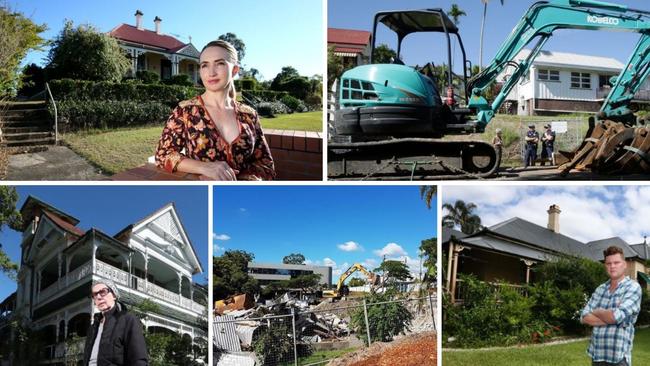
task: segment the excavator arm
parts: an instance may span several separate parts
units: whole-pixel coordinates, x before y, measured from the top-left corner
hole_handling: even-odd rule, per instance
[[[483,70],[469,81],[467,90],[472,93],[467,107],[477,110],[476,129],[483,130],[493,117],[521,77],[527,73],[543,46],[557,29],[611,30],[636,32],[642,35],[630,59],[617,78],[609,96],[601,111],[604,116],[611,116],[629,113],[627,106],[649,72],[650,22],[643,20],[650,12],[630,8],[624,5],[588,0],[551,0],[553,1],[535,3],[524,15],[500,48],[492,62]],[[483,96],[486,90],[508,66],[514,66],[514,72],[505,79],[502,89],[490,104]],[[517,62],[514,57],[531,42],[535,42],[530,53],[526,59]]]

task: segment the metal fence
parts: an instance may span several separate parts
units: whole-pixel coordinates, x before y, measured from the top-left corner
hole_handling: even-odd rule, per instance
[[[523,162],[526,146],[525,138],[529,129],[528,125],[535,125],[535,130],[540,134],[540,141],[538,145],[537,159],[541,158],[541,150],[543,145],[541,137],[545,130],[544,126],[550,123],[557,122],[562,122],[566,124],[566,131],[555,131],[556,136],[554,146],[554,152],[563,151],[573,151],[582,143],[588,128],[587,118],[581,119],[577,118],[573,119],[558,118],[552,119],[548,118],[546,119],[532,120],[530,119],[522,120],[519,124],[518,132],[519,136],[519,145],[517,150],[520,154],[520,160]]]
[[[324,307],[320,305],[310,311],[301,311],[291,308],[291,313],[282,315],[269,315],[260,317],[240,318],[230,315],[216,316],[214,323],[214,366],[251,366],[268,365],[272,366],[307,365],[304,360],[311,354],[320,351],[359,348],[366,347],[378,341],[387,341],[380,339],[378,325],[373,323],[370,319],[376,318],[376,314],[384,314],[397,304],[404,306],[410,315],[411,320],[407,324],[405,334],[421,333],[428,331],[436,331],[436,296],[432,294],[424,297],[410,298],[389,301],[370,303],[364,299],[351,304],[349,299],[343,307],[335,303],[327,303]],[[323,359],[308,365],[321,365],[331,360]],[[351,319],[354,314],[363,321],[353,324]]]

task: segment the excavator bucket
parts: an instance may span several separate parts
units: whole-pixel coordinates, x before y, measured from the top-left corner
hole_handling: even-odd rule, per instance
[[[607,120],[589,129],[583,143],[573,152],[569,154],[572,159],[559,167],[564,177],[571,169],[584,170],[588,169],[601,174],[617,174],[650,173],[650,130],[647,126],[635,127],[629,127],[620,122]]]

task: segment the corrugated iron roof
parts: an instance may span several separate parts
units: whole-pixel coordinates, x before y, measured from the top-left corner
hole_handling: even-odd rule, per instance
[[[559,68],[564,67],[617,72],[623,69],[625,65],[619,61],[613,58],[580,54],[551,51],[541,51],[532,64],[540,66],[554,66]],[[515,57],[515,61],[526,58],[530,54],[531,50],[527,49],[523,49]]]

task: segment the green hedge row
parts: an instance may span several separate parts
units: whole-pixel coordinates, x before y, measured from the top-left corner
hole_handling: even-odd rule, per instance
[[[156,102],[161,103],[169,107],[173,107],[183,100],[189,99],[202,93],[204,89],[186,86],[155,84],[145,84],[134,82],[124,82],[120,83],[108,82],[100,82],[66,79],[54,80],[49,82],[54,98],[57,102],[70,100],[77,101],[109,100],[118,101]]]
[[[59,129],[68,130],[90,129],[95,128],[102,129],[131,126],[137,126],[163,122],[171,115],[171,109],[165,104],[155,101],[141,102],[143,101],[131,101],[95,100],[85,101],[65,100],[57,103],[59,123]],[[52,117],[55,111],[50,103],[49,110]]]

